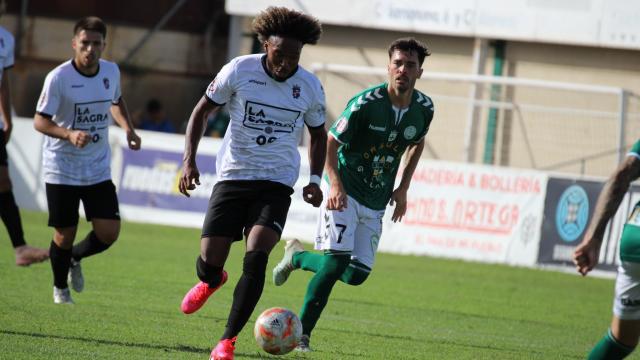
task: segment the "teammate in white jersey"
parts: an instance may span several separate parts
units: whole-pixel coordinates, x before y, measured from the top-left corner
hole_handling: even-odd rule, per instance
[[[310,16],[281,7],[270,7],[256,17],[252,27],[267,53],[237,57],[223,67],[193,110],[187,128],[183,173],[178,187],[185,196],[199,184],[199,173],[196,164],[196,151],[206,123],[207,115],[227,104],[231,119],[217,158],[216,169],[219,180],[213,189],[201,236],[201,251],[196,263],[197,276],[201,281],[188,292],[181,305],[182,311],[188,314],[197,311],[212,293],[227,281],[227,273],[223,269],[232,243],[246,236],[246,252],[243,265],[243,272],[235,288],[232,305],[224,333],[210,355],[212,359],[233,359],[235,339],[248,320],[262,294],[268,255],[281,236],[299,169],[299,155],[297,146],[305,124],[310,134],[309,154],[311,182],[303,188],[304,200],[317,208],[322,202],[322,194],[319,184],[325,159],[327,134],[324,127],[325,103],[323,90],[318,78],[298,65],[303,44],[316,44],[322,32],[319,22]]]
[[[8,231],[11,242],[15,252],[15,264],[21,266],[27,266],[33,263],[44,261],[48,258],[48,250],[32,247],[26,244],[19,211],[13,194],[11,181],[9,176],[8,159],[6,145],[9,141],[12,129],[12,120],[9,77],[9,72],[14,64],[14,36],[4,28],[0,26],[0,111],[2,118],[0,129],[0,217]],[[0,1],[0,15],[4,14],[6,7],[6,1]]]
[[[136,134],[130,119],[127,107],[120,90],[120,73],[117,64],[99,59],[105,46],[106,26],[102,20],[96,17],[86,17],[76,23],[72,40],[74,57],[55,68],[47,75],[37,107],[34,125],[36,129],[46,135],[43,147],[43,169],[49,212],[48,225],[55,228],[50,248],[50,255],[54,281],[53,295],[55,303],[73,303],[68,286],[68,279],[76,292],[83,291],[84,281],[80,266],[80,259],[105,251],[116,241],[119,235],[120,223],[118,200],[110,172],[110,149],[108,139],[108,130],[112,117],[126,133],[129,148],[137,151],[140,147],[140,139]],[[92,229],[82,242],[73,246],[79,219],[78,208],[81,199],[87,219],[92,222]]]

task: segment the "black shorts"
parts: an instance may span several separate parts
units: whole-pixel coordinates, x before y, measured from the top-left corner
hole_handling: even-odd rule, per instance
[[[4,130],[0,129],[0,166],[8,166],[8,156],[6,148],[5,139],[4,140],[5,136]]]
[[[120,220],[119,211],[119,206],[115,187],[111,179],[94,185],[82,186],[55,184],[46,183],[46,191],[49,214],[48,226],[59,228],[77,226],[79,219],[79,202],[82,201],[87,221],[91,221],[92,218]]]
[[[281,183],[270,181],[259,181],[242,180],[238,181],[221,181],[214,186],[203,225],[202,237],[222,236],[227,237],[232,237],[234,241],[242,240],[245,231],[250,229],[254,225],[262,225],[273,229],[278,235],[282,234],[291,200],[292,188]]]

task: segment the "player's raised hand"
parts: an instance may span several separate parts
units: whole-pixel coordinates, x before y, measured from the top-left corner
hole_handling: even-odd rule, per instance
[[[82,148],[87,145],[90,141],[92,136],[88,133],[80,130],[72,130],[69,134],[68,140],[72,143],[71,144],[78,148]]]
[[[595,241],[588,241],[585,239],[582,243],[578,245],[574,251],[573,257],[573,261],[576,267],[576,269],[581,275],[586,276],[588,272],[592,270],[598,263],[598,260],[600,248],[599,242]]]
[[[345,208],[347,208],[347,195],[342,185],[335,181],[331,185],[329,196],[327,200],[327,210],[336,210],[341,211]]]
[[[392,215],[392,222],[401,222],[402,219],[406,212],[407,206],[407,191],[401,188],[397,188],[397,189],[393,191],[389,204],[393,207],[395,203],[394,211]]]
[[[183,166],[182,173],[178,185],[180,193],[190,198],[189,190],[194,190],[196,187],[196,185],[200,185],[199,178],[199,171],[195,163],[185,162]]]
[[[310,183],[303,188],[303,197],[304,201],[311,204],[315,207],[319,207],[322,203],[323,197],[322,191],[318,185],[314,183]]]
[[[141,138],[133,131],[128,131],[126,135],[127,137],[127,141],[129,149],[134,150],[139,150],[141,147]]]

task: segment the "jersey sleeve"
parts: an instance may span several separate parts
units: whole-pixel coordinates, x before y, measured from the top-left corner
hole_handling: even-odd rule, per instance
[[[640,140],[636,141],[628,153],[627,156],[633,156],[639,159],[640,159]]]
[[[53,117],[58,111],[60,104],[60,80],[56,73],[50,72],[45,79],[43,88],[37,104],[36,111],[39,114],[49,117]]]
[[[115,73],[114,80],[116,83],[114,94],[112,101],[113,104],[117,104],[119,103],[122,96],[120,82],[121,76],[120,71],[118,66],[114,64],[115,66]]]
[[[9,36],[7,39],[8,44],[4,44],[7,46],[7,52],[6,56],[3,60],[2,68],[6,69],[14,66],[14,51],[15,45],[13,36]]]
[[[205,94],[207,99],[219,105],[225,104],[228,102],[235,91],[234,84],[236,69],[236,61],[232,60],[232,61],[223,66],[222,68],[207,88]]]
[[[428,133],[430,126],[434,116],[434,105],[430,97],[425,96],[426,100],[422,104],[425,108],[423,112],[425,120],[426,125],[424,130],[416,139],[415,143],[420,143]]]
[[[318,82],[315,89],[313,102],[308,110],[304,116],[304,120],[307,126],[311,128],[316,128],[324,126],[325,120],[326,111],[325,96],[324,91],[322,87]]]
[[[357,133],[359,120],[364,110],[358,105],[358,97],[355,97],[350,100],[342,114],[329,130],[329,133],[339,142],[343,144],[350,142],[353,137]]]

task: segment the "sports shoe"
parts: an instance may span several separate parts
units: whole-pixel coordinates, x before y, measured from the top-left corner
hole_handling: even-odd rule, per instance
[[[71,261],[71,265],[69,269],[68,278],[68,283],[70,283],[74,291],[78,292],[82,292],[84,288],[84,278],[82,272],[80,261],[77,261],[72,258]]]
[[[60,289],[54,286],[53,289],[53,299],[55,304],[74,304],[74,302],[71,297],[69,288]]]
[[[15,262],[17,266],[28,266],[34,263],[43,262],[49,258],[49,253],[48,249],[44,249],[32,247],[27,245],[23,245],[15,248]]]
[[[312,350],[310,347],[310,336],[306,335],[303,334],[295,350],[301,352],[311,352]]]
[[[195,312],[200,309],[211,295],[223,285],[226,283],[228,276],[227,272],[223,270],[222,275],[221,283],[217,287],[213,288],[209,287],[209,285],[201,281],[192,288],[189,291],[185,296],[181,304],[181,308],[182,312],[186,314],[190,314]]]
[[[305,251],[300,241],[296,239],[293,239],[286,242],[285,247],[284,255],[281,261],[274,267],[273,272],[273,281],[276,286],[280,286],[286,282],[291,272],[295,270],[292,263],[294,254],[300,252]]]
[[[210,356],[210,360],[233,360],[234,356],[235,344],[237,337],[233,337],[232,339],[224,339],[220,341],[212,351]]]

